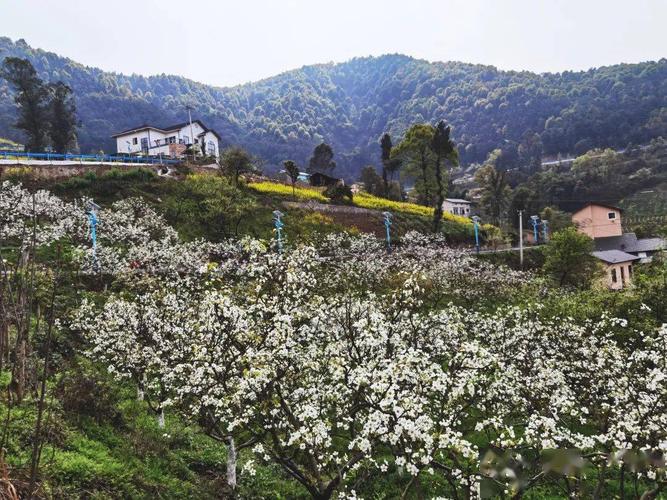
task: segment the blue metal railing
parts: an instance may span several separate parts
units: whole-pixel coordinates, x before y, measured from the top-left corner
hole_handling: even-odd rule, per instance
[[[81,155],[69,154],[47,153],[32,153],[0,150],[0,159],[31,159],[51,161],[63,161],[72,160],[84,162],[115,162],[145,164],[179,164],[181,160],[140,157],[126,155]]]

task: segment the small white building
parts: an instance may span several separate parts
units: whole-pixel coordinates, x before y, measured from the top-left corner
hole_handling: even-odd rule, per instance
[[[446,198],[442,206],[443,212],[461,216],[470,217],[471,213],[471,202],[463,199],[450,198]]]
[[[205,155],[219,157],[219,146],[220,136],[213,130],[208,128],[199,120],[190,121],[163,128],[146,124],[114,134],[112,137],[116,139],[118,154],[128,154],[133,155],[179,157],[184,155],[187,147],[194,144],[199,146],[201,152]]]

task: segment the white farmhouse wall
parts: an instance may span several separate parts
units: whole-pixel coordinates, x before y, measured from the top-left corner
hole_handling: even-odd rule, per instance
[[[216,135],[209,130],[204,137],[204,150],[207,155],[210,154],[217,156],[219,155],[219,143],[218,139]],[[209,142],[212,142],[215,149],[215,151],[209,151]]]
[[[193,144],[196,138],[205,153],[210,155],[209,148],[209,142],[212,142],[215,150],[213,154],[219,156],[219,142],[217,136],[209,130],[204,134],[204,129],[198,122],[193,122],[191,126],[188,122],[179,129],[163,131],[152,128],[139,130],[135,132],[130,132],[116,137],[117,153],[122,154],[138,154],[142,153],[142,139],[148,140],[149,148],[148,155],[169,155],[173,153],[170,148],[167,142],[170,137],[175,137],[174,144]],[[159,140],[159,145],[154,141]],[[136,138],[136,144],[133,143]]]

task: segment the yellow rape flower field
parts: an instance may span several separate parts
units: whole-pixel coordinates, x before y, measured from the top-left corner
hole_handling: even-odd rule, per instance
[[[252,189],[263,194],[291,197],[293,196],[293,190],[291,185],[284,184],[265,181],[261,182],[252,182],[247,185]],[[311,188],[300,187],[296,186],[294,190],[294,194],[296,198],[303,201],[313,200],[325,203],[329,200],[319,190]]]
[[[415,215],[427,217],[432,217],[433,213],[433,208],[420,205],[414,203],[394,201],[375,196],[364,192],[358,192],[353,197],[353,205],[366,209],[389,211],[397,213]],[[292,197],[293,194],[291,185],[283,184],[274,182],[265,181],[249,183],[248,186],[252,189],[261,193],[288,197]],[[315,188],[305,187],[295,187],[295,194],[296,198],[303,201],[311,200],[325,203],[329,201],[322,193],[322,191]],[[471,220],[465,217],[455,215],[448,213],[443,213],[443,219],[445,220],[462,224],[471,224]]]

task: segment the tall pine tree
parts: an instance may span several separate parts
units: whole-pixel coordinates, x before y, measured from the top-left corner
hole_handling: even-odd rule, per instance
[[[49,127],[48,132],[53,149],[58,153],[66,153],[68,149],[76,144],[76,131],[77,125],[76,108],[72,91],[70,87],[62,82],[58,82],[50,86],[51,94],[51,99],[49,109]]]
[[[48,118],[49,114],[49,90],[38,76],[32,64],[27,60],[14,57],[8,57],[4,61],[0,72],[0,76],[7,80],[16,92],[14,100],[18,107],[19,116],[15,126],[26,134],[26,151],[35,152],[43,151],[46,145],[49,128]]]
[[[441,121],[436,125],[435,130],[431,143],[431,149],[435,156],[436,195],[433,225],[433,231],[437,233],[440,229],[442,218],[446,187],[445,183],[446,181],[443,177],[443,169],[448,159],[454,165],[458,164],[458,155],[455,144],[450,138],[451,127],[446,125],[444,121]]]

